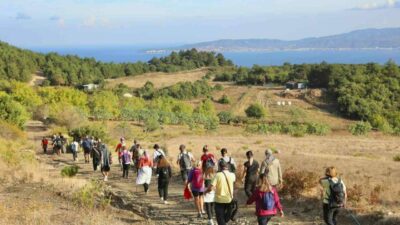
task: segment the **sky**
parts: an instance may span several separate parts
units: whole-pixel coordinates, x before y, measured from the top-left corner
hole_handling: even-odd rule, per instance
[[[289,40],[330,35],[359,29],[372,28],[400,27],[400,0],[0,0],[0,40],[21,47],[72,46],[79,46],[170,45],[191,43],[221,39],[266,38]]]

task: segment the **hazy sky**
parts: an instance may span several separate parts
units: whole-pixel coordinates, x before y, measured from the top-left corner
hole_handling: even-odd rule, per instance
[[[118,45],[127,45],[188,43],[226,38],[276,38],[289,40],[313,36],[321,36],[335,34],[365,28],[400,27],[400,0],[0,0],[0,40],[19,46],[29,47],[36,46]]]

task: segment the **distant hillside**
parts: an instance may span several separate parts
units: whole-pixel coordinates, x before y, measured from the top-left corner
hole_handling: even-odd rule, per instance
[[[347,33],[329,36],[308,38],[297,40],[288,41],[273,39],[226,39],[214,41],[191,44],[179,47],[178,49],[188,49],[195,48],[202,51],[214,51],[218,52],[231,51],[266,51],[285,50],[330,49],[359,49],[392,48],[400,48],[400,28],[387,28],[385,29],[372,29],[358,30]]]

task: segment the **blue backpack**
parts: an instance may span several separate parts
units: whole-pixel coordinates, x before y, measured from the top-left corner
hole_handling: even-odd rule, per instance
[[[262,209],[265,210],[273,210],[275,208],[275,204],[274,193],[271,191],[269,192],[264,193],[262,200]]]

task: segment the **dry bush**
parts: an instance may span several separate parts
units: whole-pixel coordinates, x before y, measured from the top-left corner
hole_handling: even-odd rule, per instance
[[[361,185],[355,184],[352,187],[348,188],[347,189],[348,199],[350,202],[354,202],[356,203],[360,202],[363,195],[363,190]]]
[[[315,188],[318,184],[318,175],[314,172],[297,170],[292,167],[288,168],[283,174],[283,177],[284,185],[281,191],[282,194],[287,196],[291,196],[293,198],[299,198],[303,192],[308,191],[309,191],[313,188]]]
[[[1,137],[7,140],[24,139],[27,137],[26,133],[25,133],[18,127],[14,125],[8,123],[4,121],[0,121],[0,137]]]
[[[368,198],[369,203],[373,205],[377,205],[382,203],[382,199],[381,195],[384,189],[382,185],[378,184],[380,185],[376,185],[372,191],[370,193],[369,200]]]
[[[63,106],[62,110],[60,110],[56,113],[52,115],[51,116],[51,121],[60,126],[66,127],[69,130],[76,128],[87,122],[87,115],[79,109],[76,107],[70,106],[66,105],[68,106]]]

